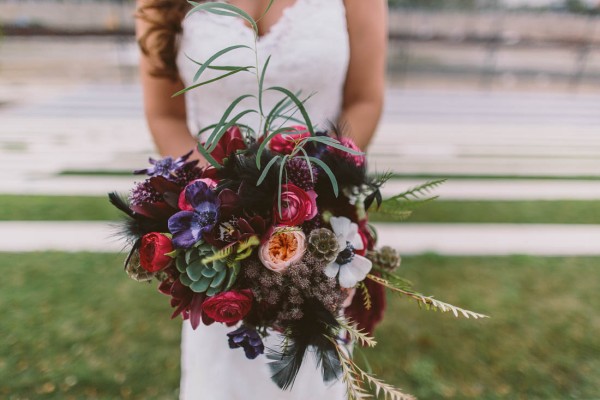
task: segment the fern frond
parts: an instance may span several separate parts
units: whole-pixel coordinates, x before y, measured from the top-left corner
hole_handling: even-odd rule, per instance
[[[348,400],[356,400],[371,399],[374,397],[363,388],[364,383],[360,377],[360,374],[355,370],[356,366],[354,362],[348,357],[346,353],[335,339],[329,337],[328,339],[332,342],[340,360],[340,364],[342,369],[342,381],[346,384],[347,390]]]
[[[447,181],[447,179],[437,179],[435,180],[429,181],[422,184],[414,187],[404,192],[390,198],[390,200],[400,200],[413,201],[421,199],[423,197],[428,195],[431,191]]]
[[[411,395],[406,394],[402,392],[394,387],[369,374],[358,367],[355,367],[357,372],[359,373],[362,378],[370,387],[374,389],[377,397],[381,394],[383,394],[383,400],[416,400],[416,398]]]
[[[460,313],[467,319],[471,317],[475,319],[484,318],[489,318],[486,315],[463,309],[453,305],[439,301],[431,296],[426,296],[419,293],[397,287],[387,280],[373,275],[369,274],[367,278],[386,287],[391,290],[417,300],[419,305],[423,305],[428,309],[438,310],[442,312],[452,312],[458,318]]]
[[[362,295],[363,299],[363,304],[366,310],[370,310],[372,307],[372,301],[371,296],[364,282],[359,282],[358,287]]]
[[[377,344],[376,340],[367,334],[363,330],[359,329],[355,322],[352,321],[345,318],[338,318],[338,322],[342,328],[346,330],[352,339],[353,339],[359,343],[363,346],[370,347],[375,347]]]
[[[378,268],[374,265],[377,271],[378,271],[382,274],[382,278],[386,279],[390,284],[398,288],[405,290],[410,290],[413,286],[412,282],[404,278],[398,276],[382,268]]]
[[[253,248],[260,245],[260,239],[256,234],[244,241],[239,243],[236,251],[239,255],[234,260],[239,261],[248,257],[252,251]]]
[[[202,263],[206,265],[212,262],[226,259],[230,257],[233,253],[235,249],[235,246],[227,246],[213,253],[213,255],[209,256],[206,257],[202,259]]]
[[[392,216],[394,217],[393,221],[398,222],[402,222],[409,219],[414,211],[398,210],[389,209],[389,208],[385,209],[381,206],[375,213],[375,214],[385,216]]]
[[[392,171],[387,171],[385,172],[376,174],[376,175],[370,178],[370,185],[374,186],[378,188],[383,186],[386,182],[393,178],[394,174]]]
[[[223,248],[215,252],[211,256],[205,257],[202,261],[205,265],[215,261],[219,261],[223,260],[230,268],[234,264],[250,256],[254,248],[260,244],[260,239],[255,235],[244,241]]]
[[[366,385],[374,390],[377,397],[382,394],[384,400],[416,400],[413,396],[403,393],[399,390],[364,371],[355,364],[352,360],[339,346],[333,339],[341,362],[343,374],[343,378],[347,385],[349,398],[351,400],[357,400],[373,398],[373,396],[366,391],[364,387]]]

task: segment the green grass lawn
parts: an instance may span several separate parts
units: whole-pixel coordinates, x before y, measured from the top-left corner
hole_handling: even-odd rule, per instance
[[[421,399],[599,399],[600,387],[600,314],[598,258],[535,258],[527,257],[471,258],[428,256],[405,258],[401,272],[423,292],[458,305],[491,315],[490,320],[456,320],[452,315],[425,311],[403,298],[391,297],[386,321],[376,333],[380,345],[368,353],[373,372]],[[123,256],[110,254],[27,253],[0,255],[0,308],[5,312],[0,321],[0,399],[173,399],[177,396],[180,322],[169,320],[168,298],[157,293],[154,286],[130,281],[120,269]]]
[[[543,223],[568,224],[600,224],[600,201],[451,201],[439,200],[426,204],[416,210],[408,221],[414,223]],[[2,195],[0,199],[0,220],[16,220],[39,221],[114,220],[120,218],[120,213],[108,201],[107,197],[63,196],[24,196]],[[392,222],[397,221],[392,217],[374,212],[370,214],[371,221]]]

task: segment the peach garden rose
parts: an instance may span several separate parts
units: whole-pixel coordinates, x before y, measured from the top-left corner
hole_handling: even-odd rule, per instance
[[[284,228],[280,228],[275,230],[267,242],[260,246],[258,254],[261,261],[265,267],[275,272],[283,272],[291,265],[301,260],[306,248],[306,238],[304,233],[300,230],[292,230]]]

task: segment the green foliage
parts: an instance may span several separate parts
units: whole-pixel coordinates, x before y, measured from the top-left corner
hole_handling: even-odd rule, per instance
[[[291,121],[297,121],[304,124],[314,141],[319,141],[339,150],[354,154],[360,154],[342,144],[335,138],[316,138],[314,127],[304,105],[304,101],[296,94],[283,87],[277,86],[264,88],[265,78],[271,58],[268,56],[261,69],[259,65],[258,42],[259,35],[257,23],[244,11],[230,4],[213,2],[205,3],[189,1],[193,7],[187,15],[202,11],[222,16],[241,18],[249,24],[254,34],[254,48],[239,44],[230,46],[215,53],[203,62],[191,60],[200,67],[194,77],[194,82],[200,79],[204,72],[210,69],[226,72],[223,74],[192,85],[174,94],[175,97],[204,85],[215,82],[241,72],[251,72],[255,74],[257,81],[257,95],[246,94],[233,101],[225,111],[220,121],[211,126],[212,132],[204,145],[200,144],[197,149],[215,169],[222,167],[210,154],[216,147],[220,138],[224,135],[229,128],[237,124],[245,116],[252,113],[258,113],[260,121],[259,125],[248,130],[263,138],[256,160],[257,166],[261,170],[261,156],[271,139],[277,134],[289,130],[281,126],[274,131],[270,131],[275,120],[279,118],[285,119],[283,125]],[[212,64],[222,56],[241,49],[250,49],[254,53],[256,62],[255,66],[216,66]],[[297,144],[293,154],[284,156],[279,166],[279,194],[278,207],[281,214],[281,189],[286,161],[290,158],[303,151],[302,146],[306,144],[308,140]],[[336,197],[339,191],[336,179],[329,167],[319,160],[310,157],[304,152],[307,162],[318,165],[326,174],[331,181]],[[272,91],[280,93],[283,97],[268,113],[264,110],[263,97],[266,91]],[[243,100],[251,97],[257,98],[258,104],[258,110],[246,109],[229,119],[229,116]],[[269,169],[277,162],[272,160],[262,172],[258,185],[262,183]],[[272,0],[259,19],[263,17],[273,4]],[[301,116],[300,121],[293,116],[298,112]],[[288,104],[294,106],[287,110]]]
[[[429,203],[438,198],[439,196],[427,197],[432,190],[444,183],[447,179],[438,179],[436,180],[430,181],[412,188],[404,192],[385,200],[377,210],[378,215],[390,215],[394,216],[396,221],[403,221],[409,218],[415,209],[425,204]]]

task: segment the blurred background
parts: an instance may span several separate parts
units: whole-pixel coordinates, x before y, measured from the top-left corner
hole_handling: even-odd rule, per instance
[[[370,149],[370,167],[375,171],[394,171],[394,179],[385,187],[388,196],[430,179],[449,178],[434,194],[441,198],[416,210],[409,221],[394,221],[372,212],[383,244],[393,245],[404,255],[402,272],[424,294],[493,316],[485,321],[457,320],[451,316],[421,310],[413,303],[390,295],[387,319],[376,333],[380,345],[368,353],[371,371],[422,399],[600,399],[600,271],[600,0],[390,0],[390,38],[386,110],[377,136]],[[142,167],[154,152],[143,116],[133,28],[134,1],[68,0],[0,0],[0,163],[5,171],[0,182],[0,308],[8,311],[0,321],[0,398],[13,399],[169,399],[177,398],[180,322],[168,320],[168,301],[152,288],[126,279],[120,268],[124,256],[111,223],[119,218],[106,201],[106,193],[115,189],[126,193],[134,180],[129,171]]]

